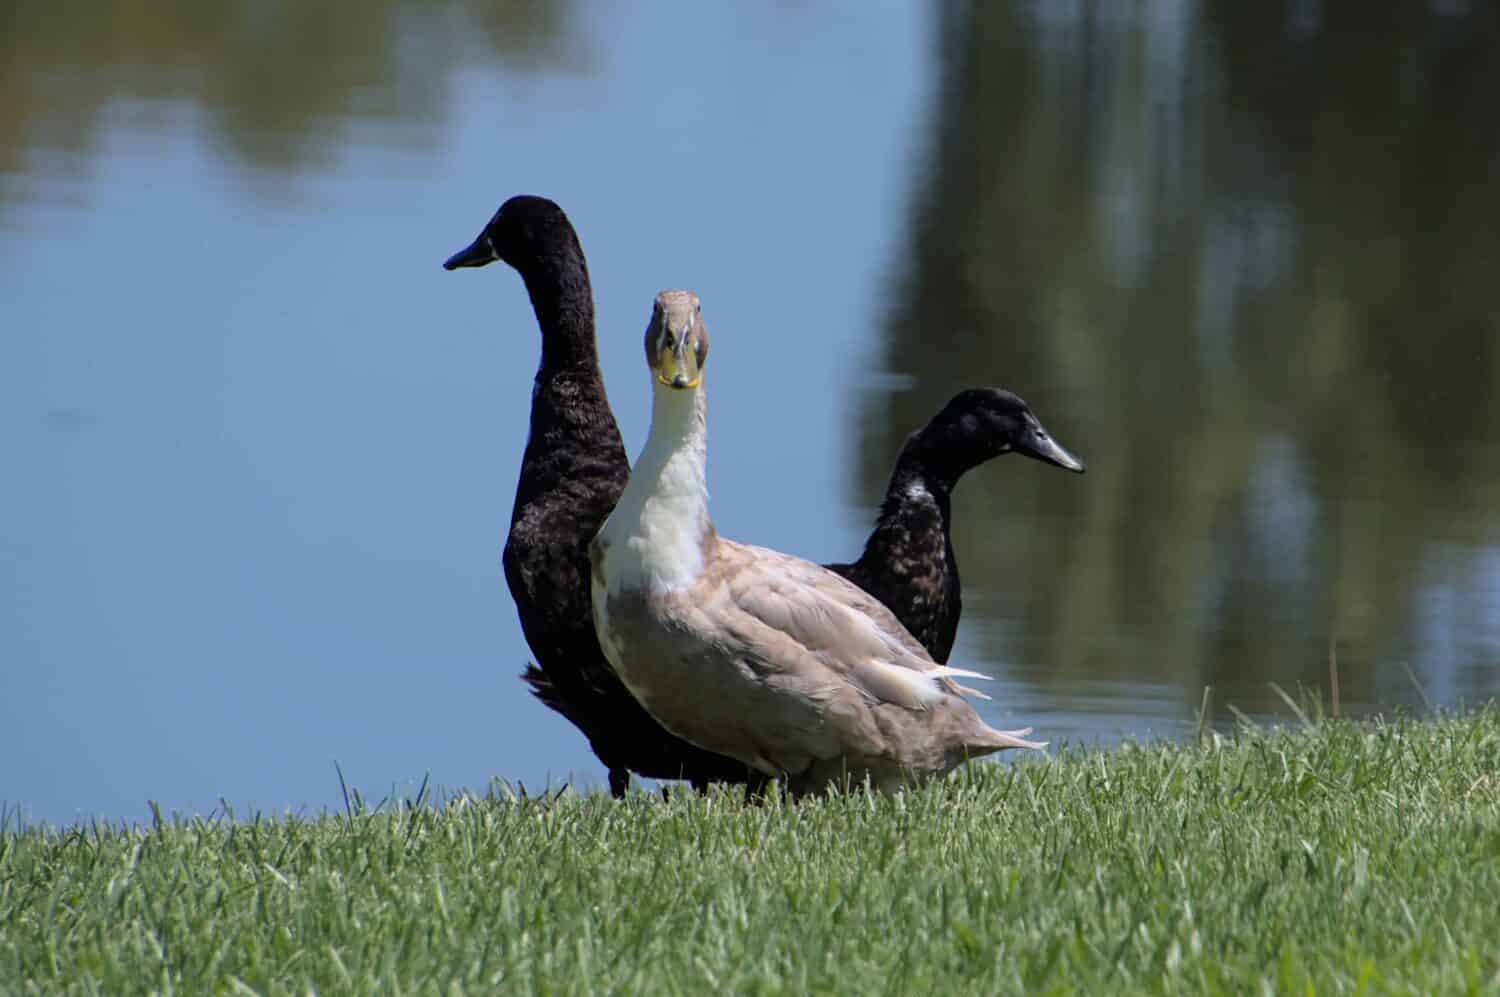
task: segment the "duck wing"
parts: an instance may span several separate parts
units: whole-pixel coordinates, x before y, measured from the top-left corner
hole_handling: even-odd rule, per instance
[[[978,694],[951,681],[956,677],[988,678],[978,672],[937,664],[888,608],[854,584],[820,566],[784,553],[719,539],[720,553],[708,567],[704,579],[723,602],[719,609],[748,653],[775,659],[807,681],[852,685],[870,702],[887,703],[914,710],[928,710],[946,695]],[[755,654],[781,648],[781,654]]]

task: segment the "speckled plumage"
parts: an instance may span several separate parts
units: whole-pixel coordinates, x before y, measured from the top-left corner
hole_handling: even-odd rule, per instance
[[[924,469],[903,450],[874,528],[859,561],[827,566],[883,602],[938,662],[946,662],[952,650],[962,606],[960,576],[949,536],[951,505],[948,488],[936,482],[929,484]]]

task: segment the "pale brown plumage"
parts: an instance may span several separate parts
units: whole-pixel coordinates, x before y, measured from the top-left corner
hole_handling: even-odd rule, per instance
[[[766,776],[783,778],[794,793],[814,792],[844,781],[889,789],[945,773],[970,758],[1011,747],[1042,747],[1023,738],[1029,731],[997,731],[983,723],[952,678],[977,674],[938,664],[879,601],[832,571],[788,555],[719,538],[707,515],[705,475],[706,406],[700,381],[707,340],[697,299],[685,291],[659,294],[645,342],[656,391],[651,435],[617,507],[591,547],[594,615],[602,649],[630,691],[663,726],[703,748],[739,759]]]

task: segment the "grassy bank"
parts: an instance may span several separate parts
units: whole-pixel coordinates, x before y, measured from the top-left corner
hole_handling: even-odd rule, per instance
[[[800,806],[745,807],[729,794],[661,798],[453,799],[440,809],[400,807],[307,819],[163,822],[142,830],[9,828],[0,838],[0,990],[137,992],[141,989],[425,992],[486,991],[679,990],[902,992],[1082,989],[1246,992],[1258,980],[1281,990],[1497,990],[1500,976],[1500,711],[1423,722],[1327,723],[1297,734],[1250,731],[1201,747],[1158,745],[1053,755],[1011,767],[980,765],[940,785],[889,800],[854,794]]]

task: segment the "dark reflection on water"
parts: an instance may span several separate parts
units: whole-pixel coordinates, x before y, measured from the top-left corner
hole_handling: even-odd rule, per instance
[[[1120,721],[1188,718],[1208,683],[1219,700],[1252,712],[1280,707],[1266,683],[1327,689],[1331,643],[1345,706],[1417,704],[1423,694],[1450,703],[1496,693],[1500,639],[1500,392],[1500,328],[1493,299],[1500,249],[1500,15],[1493,4],[1374,5],[1354,0],[1260,4],[1033,4],[939,5],[942,85],[932,121],[926,174],[910,201],[910,264],[888,318],[882,363],[897,387],[870,391],[860,416],[859,489],[872,502],[900,439],[960,383],[983,379],[1017,388],[1061,439],[1090,462],[1087,478],[1038,472],[1010,457],[960,487],[956,541],[965,575],[969,656],[1010,662],[1066,729],[1069,712],[1120,714],[1119,682],[1140,692]]]
[[[23,157],[41,147],[83,153],[94,143],[104,109],[123,98],[182,99],[204,114],[215,141],[235,160],[259,168],[287,170],[339,151],[329,134],[362,117],[410,123],[409,143],[431,142],[449,97],[452,76],[466,65],[496,61],[519,68],[586,66],[587,45],[563,45],[575,33],[572,5],[558,0],[513,0],[489,4],[471,0],[216,0],[210,4],[186,0],[14,0],[0,7],[0,35],[24,43],[8,45],[0,60],[0,172],[22,173]],[[399,131],[381,136],[388,145],[401,140]],[[149,112],[170,121],[170,113],[158,107]]]

